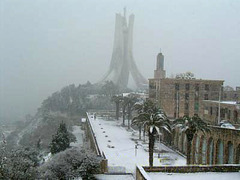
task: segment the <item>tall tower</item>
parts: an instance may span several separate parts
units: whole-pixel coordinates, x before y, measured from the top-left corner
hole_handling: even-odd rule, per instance
[[[134,60],[132,51],[133,47],[133,32],[134,16],[132,13],[129,17],[129,21],[127,23],[126,12],[126,8],[124,8],[124,13],[123,17],[121,14],[116,14],[115,27],[114,42],[112,56],[110,66],[108,71],[104,78],[103,78],[101,82],[103,82],[109,80],[113,81],[117,85],[122,88],[126,88],[128,85],[129,80],[129,76],[131,75],[137,87],[140,88],[146,87],[148,83],[146,79],[142,76],[138,69]]]
[[[157,55],[156,70],[154,70],[154,78],[157,79],[161,79],[166,77],[166,71],[164,69],[164,56],[161,52]]]

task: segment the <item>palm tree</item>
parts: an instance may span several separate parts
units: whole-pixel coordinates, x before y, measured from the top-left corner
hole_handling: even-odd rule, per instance
[[[123,98],[122,96],[115,95],[111,97],[113,98],[111,99],[114,103],[115,101],[116,107],[116,117],[117,121],[119,118],[120,104]]]
[[[126,99],[128,99],[125,95],[122,99],[121,103],[122,105],[122,117],[123,121],[122,125],[125,126],[125,117],[126,113],[127,103],[128,100]]]
[[[153,165],[153,153],[154,149],[155,137],[158,133],[159,136],[161,133],[160,131],[165,130],[169,132],[171,132],[171,128],[170,123],[167,117],[164,112],[160,109],[156,107],[152,108],[149,108],[145,107],[147,111],[141,113],[137,116],[133,118],[132,125],[137,125],[142,124],[144,128],[146,128],[148,133],[149,139],[149,166],[152,167]]]
[[[137,98],[133,95],[131,95],[126,98],[125,99],[125,103],[127,107],[128,122],[128,129],[130,129],[130,121],[132,117],[132,112],[134,108],[133,108],[135,103],[137,102]]]
[[[137,103],[134,104],[134,108],[137,112],[138,114],[143,113],[153,112],[154,109],[156,104],[151,100],[147,99],[146,101]],[[144,136],[143,140],[145,143],[145,135],[146,129],[147,128],[143,127],[143,124],[141,121],[138,121],[133,123],[138,123],[136,125],[138,126],[139,130],[139,140],[141,140],[141,135],[142,127],[143,129],[143,138]],[[133,125],[135,124],[131,124]]]
[[[185,116],[183,117],[178,119],[173,122],[174,125],[173,126],[174,128],[179,127],[183,133],[184,132],[185,132],[187,139],[187,163],[188,165],[192,162],[190,162],[191,158],[190,159],[191,154],[191,150],[192,142],[194,135],[199,131],[204,132],[202,133],[209,132],[209,129],[207,125],[198,115],[194,115],[194,116],[190,118],[191,117]]]

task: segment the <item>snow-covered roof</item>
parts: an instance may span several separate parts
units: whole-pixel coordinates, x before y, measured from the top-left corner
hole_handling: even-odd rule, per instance
[[[217,172],[212,172],[194,173],[166,173],[150,172],[152,173],[147,173],[150,177],[153,180],[157,180],[161,179],[168,180],[200,180],[204,179],[205,180],[211,180],[215,179],[224,180],[232,179],[230,180],[239,180],[240,178],[240,172],[223,172],[225,173]]]
[[[237,105],[237,102],[235,101],[220,101],[220,103],[223,104]],[[206,102],[208,102],[219,103],[219,101],[208,100],[203,100]]]

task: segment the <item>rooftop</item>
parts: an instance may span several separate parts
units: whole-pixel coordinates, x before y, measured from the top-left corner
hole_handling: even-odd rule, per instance
[[[208,180],[216,179],[221,180],[229,180],[227,179],[235,180],[239,180],[240,178],[240,172],[229,172],[225,173],[219,172],[212,172],[194,173],[170,173],[150,172],[152,173],[147,173],[151,180],[157,180],[161,179],[168,180],[203,180],[201,179]]]
[[[233,105],[238,105],[236,101],[220,101],[220,104],[224,104]],[[209,100],[203,100],[206,102],[219,103],[219,101]]]

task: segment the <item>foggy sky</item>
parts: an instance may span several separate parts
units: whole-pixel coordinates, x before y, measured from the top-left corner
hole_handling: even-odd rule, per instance
[[[93,83],[101,79],[109,67],[113,45],[115,13],[122,12],[123,7],[127,6],[127,16],[131,13],[135,14],[133,45],[133,55],[139,69],[146,78],[152,78],[156,63],[156,56],[161,48],[165,58],[165,68],[168,75],[189,71],[193,72],[197,78],[208,79],[225,79],[225,85],[235,86],[240,85],[240,10],[240,0],[234,0],[180,0],[151,0],[147,1],[141,0],[100,0],[0,0],[0,116],[11,117],[22,117],[28,113],[34,113],[43,100],[66,85],[84,83],[89,80]]]

